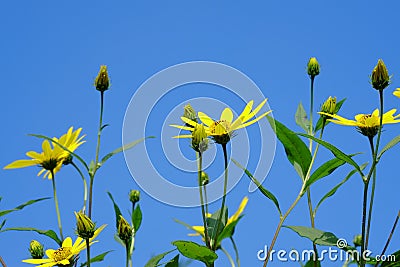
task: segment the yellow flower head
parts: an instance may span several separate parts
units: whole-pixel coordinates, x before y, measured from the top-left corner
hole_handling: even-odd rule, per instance
[[[379,110],[377,109],[370,114],[359,114],[355,116],[355,120],[349,120],[342,117],[338,115],[333,115],[326,113],[319,113],[332,118],[332,119],[327,120],[340,125],[351,126],[356,126],[360,133],[366,136],[370,137],[374,137],[377,133],[379,129],[380,119]],[[397,109],[393,109],[383,114],[382,125],[386,124],[390,124],[399,123],[400,119],[398,119],[400,115],[393,116]]]
[[[53,179],[52,175],[58,172],[61,168],[64,162],[70,158],[70,153],[62,148],[54,142],[50,143],[48,140],[44,140],[42,144],[42,152],[40,153],[34,151],[30,151],[25,154],[32,159],[17,160],[4,167],[4,169],[9,169],[22,168],[32,166],[40,166],[42,169],[39,171],[38,176],[44,173],[44,178],[48,177],[49,179]],[[63,135],[59,138],[53,138],[54,141],[57,142],[69,150],[69,151],[74,152],[80,145],[85,142],[81,140],[85,137],[83,136],[79,137],[82,128],[73,131],[73,127],[70,127],[67,133]]]
[[[265,99],[252,111],[253,104],[253,100],[248,103],[242,112],[236,120],[233,120],[233,113],[231,109],[225,108],[222,113],[219,120],[212,120],[209,116],[202,112],[198,112],[198,116],[202,123],[205,125],[204,128],[207,135],[212,137],[216,143],[221,144],[225,144],[229,142],[235,130],[237,130],[246,127],[255,123],[270,113],[271,111],[266,112],[254,119],[253,119],[256,115],[266,103],[267,99]],[[181,117],[182,121],[190,126],[170,125],[174,127],[185,130],[193,131],[196,127],[197,123],[185,117]],[[190,135],[183,135],[179,136],[176,136],[176,138],[188,138],[193,137]]]
[[[248,202],[248,196],[244,197],[239,206],[238,210],[230,217],[229,217],[225,227],[232,223],[233,223],[239,220]],[[204,227],[202,226],[191,226],[191,229],[195,231],[197,233],[189,234],[189,236],[197,236],[201,235],[204,239]],[[211,218],[211,214],[207,214],[206,216]]]
[[[79,253],[86,248],[86,242],[82,238],[78,237],[74,243],[72,243],[72,239],[68,236],[63,242],[61,247],[55,250],[51,249],[46,250],[46,254],[47,258],[43,259],[28,259],[21,261],[23,262],[32,264],[36,264],[36,267],[50,267],[55,266],[68,265],[74,262]],[[96,230],[92,238],[89,239],[89,246],[98,241],[94,241],[94,240],[100,232],[104,229],[106,225],[103,225]]]

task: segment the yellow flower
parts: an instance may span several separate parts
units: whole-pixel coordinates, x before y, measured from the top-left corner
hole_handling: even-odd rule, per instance
[[[359,114],[355,116],[355,120],[350,120],[342,117],[338,115],[333,115],[326,113],[319,113],[325,115],[332,118],[332,119],[327,120],[340,125],[351,126],[355,126],[364,136],[372,137],[376,135],[379,129],[380,120],[379,109],[375,109],[372,114]],[[387,124],[392,124],[400,122],[400,114],[393,116],[397,109],[393,109],[383,114],[382,125]]]
[[[39,264],[35,267],[50,267],[54,266],[67,265],[73,263],[76,258],[82,250],[86,249],[86,242],[82,238],[78,237],[74,243],[72,243],[72,239],[68,236],[63,242],[61,247],[55,250],[51,249],[46,250],[46,254],[47,258],[43,259],[31,259],[23,260],[22,262],[33,264]],[[92,238],[89,239],[89,245],[91,245],[98,241],[94,241],[94,240],[100,232],[104,229],[106,225],[103,225],[96,230]]]
[[[248,103],[242,112],[237,119],[233,121],[233,113],[231,109],[225,108],[222,113],[219,120],[215,121],[203,112],[198,112],[198,116],[201,121],[205,126],[205,130],[207,135],[212,137],[216,143],[225,144],[229,142],[231,138],[234,131],[242,128],[246,127],[255,123],[270,113],[271,111],[266,112],[254,119],[252,119],[261,109],[266,103],[267,99],[265,99],[252,111],[253,104],[253,100]],[[193,127],[174,125],[170,126],[185,130],[193,131],[196,127],[197,123],[185,117],[181,117],[182,121]],[[191,135],[181,135],[174,138],[191,138]]]
[[[244,197],[239,206],[238,210],[230,217],[229,217],[227,222],[225,226],[226,227],[230,224],[235,222],[238,221],[246,206],[248,202],[248,196]],[[195,231],[197,233],[189,234],[189,236],[197,236],[201,235],[204,239],[204,227],[202,226],[191,226],[191,229]],[[207,217],[211,217],[211,214],[206,214]]]
[[[393,92],[393,96],[394,95],[399,98],[400,98],[400,88],[395,88],[397,89]]]
[[[38,172],[38,176],[44,173],[44,178],[49,177],[47,178],[52,179],[52,171],[55,175],[61,168],[64,162],[70,157],[70,153],[62,148],[54,142],[50,143],[48,140],[44,140],[42,144],[42,152],[40,153],[34,151],[30,151],[25,154],[32,159],[17,160],[4,167],[4,169],[10,169],[21,168],[38,165],[43,168]],[[85,137],[83,136],[79,137],[82,128],[73,131],[73,127],[70,127],[67,133],[63,135],[59,138],[54,138],[52,139],[68,149],[69,151],[74,152],[80,145],[85,142],[81,140]]]

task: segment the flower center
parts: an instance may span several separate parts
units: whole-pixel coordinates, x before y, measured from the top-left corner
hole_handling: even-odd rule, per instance
[[[45,169],[50,171],[55,169],[57,166],[59,160],[54,158],[50,158],[45,160],[40,164],[44,169]]]
[[[53,260],[56,262],[64,260],[68,258],[71,254],[71,247],[62,247],[53,252],[55,253],[53,255]]]

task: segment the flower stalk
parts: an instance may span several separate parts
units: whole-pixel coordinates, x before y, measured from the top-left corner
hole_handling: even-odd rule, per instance
[[[52,169],[51,171],[52,179],[53,196],[55,204],[56,213],[57,217],[59,231],[60,235],[60,239],[63,240],[64,240],[63,235],[61,218],[57,193],[55,179],[54,171]]]

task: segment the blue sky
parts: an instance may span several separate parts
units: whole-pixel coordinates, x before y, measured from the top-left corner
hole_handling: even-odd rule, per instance
[[[330,95],[348,99],[342,109],[342,115],[349,118],[358,113],[368,113],[378,107],[378,93],[370,87],[368,77],[379,58],[383,58],[394,80],[385,93],[385,109],[399,108],[400,101],[390,93],[399,86],[400,67],[397,31],[399,2],[392,0],[381,3],[373,1],[256,1],[249,3],[202,1],[148,1],[144,2],[120,1],[68,1],[9,1],[3,4],[2,13],[1,72],[2,92],[0,108],[3,115],[0,165],[4,166],[14,160],[22,158],[27,150],[39,150],[41,141],[26,135],[33,132],[58,137],[71,126],[82,127],[87,141],[78,152],[87,160],[94,158],[99,96],[92,85],[100,64],[108,64],[112,85],[106,94],[104,122],[111,124],[104,132],[101,150],[104,154],[121,145],[123,122],[129,101],[141,84],[156,73],[172,65],[197,60],[218,62],[236,68],[252,79],[266,96],[275,118],[297,131],[301,130],[294,122],[294,114],[300,101],[309,109],[309,81],[305,68],[309,57],[316,56],[321,64],[321,74],[316,78],[315,101],[317,107]],[[144,215],[143,225],[137,236],[133,261],[135,266],[143,266],[151,256],[172,249],[171,241],[187,238],[187,230],[172,220],[176,218],[197,225],[201,219],[199,209],[174,207],[162,203],[142,192],[141,204]],[[122,266],[124,258],[122,247],[114,241],[114,212],[106,192],[111,192],[126,214],[129,207],[127,196],[130,189],[139,188],[132,178],[122,155],[117,155],[100,170],[95,182],[94,219],[100,224],[109,224],[93,249],[95,254],[114,249],[102,266]],[[244,196],[249,195],[249,204],[235,234],[243,266],[262,266],[255,254],[270,242],[279,218],[274,208],[259,192],[248,194],[248,181],[245,176],[228,195],[228,206],[234,211]],[[378,168],[378,178],[370,249],[377,253],[382,249],[399,208],[397,162],[400,150],[397,146],[384,157]],[[316,220],[317,228],[330,231],[350,242],[355,234],[360,232],[362,185],[360,177],[354,176],[336,195],[321,207]],[[38,177],[34,168],[17,170],[1,170],[1,209],[11,208],[27,200],[52,195],[51,182]],[[274,162],[264,185],[278,197],[284,210],[289,206],[300,188],[300,181],[285,156],[281,145],[277,144]],[[57,178],[65,232],[72,236],[75,220],[72,212],[80,208],[82,189],[80,179],[71,168],[64,168]],[[31,239],[41,240],[49,249],[55,244],[34,233],[6,232],[0,234],[0,254],[9,266],[21,266],[21,260],[29,257],[27,247]],[[57,225],[52,199],[7,216],[7,226],[26,226],[56,230]],[[370,160],[367,140],[352,128],[329,125],[325,138],[348,153],[365,152],[356,159],[360,163]],[[169,110],[193,97],[213,97],[232,106],[238,113],[244,106],[225,93],[217,94],[213,86],[194,86],[175,98],[167,96],[159,105],[158,110]],[[333,175],[318,183],[312,188],[314,202],[343,178],[351,169],[347,165]],[[310,248],[310,243],[284,228],[275,247],[281,249]],[[304,198],[288,218],[287,225],[310,225]],[[157,137],[153,144],[160,143],[165,114],[161,112],[151,116],[150,127]],[[399,133],[399,125],[384,127],[382,142],[386,143]],[[149,154],[161,167],[169,163],[155,146],[150,146]],[[388,251],[398,250],[400,244],[397,231]],[[329,153],[322,150],[319,158],[328,159]],[[219,266],[227,260],[220,253]],[[190,153],[187,148],[183,148],[185,155]],[[338,266],[334,262],[324,266]],[[218,158],[214,164],[222,164]],[[189,266],[201,266],[195,262]]]

